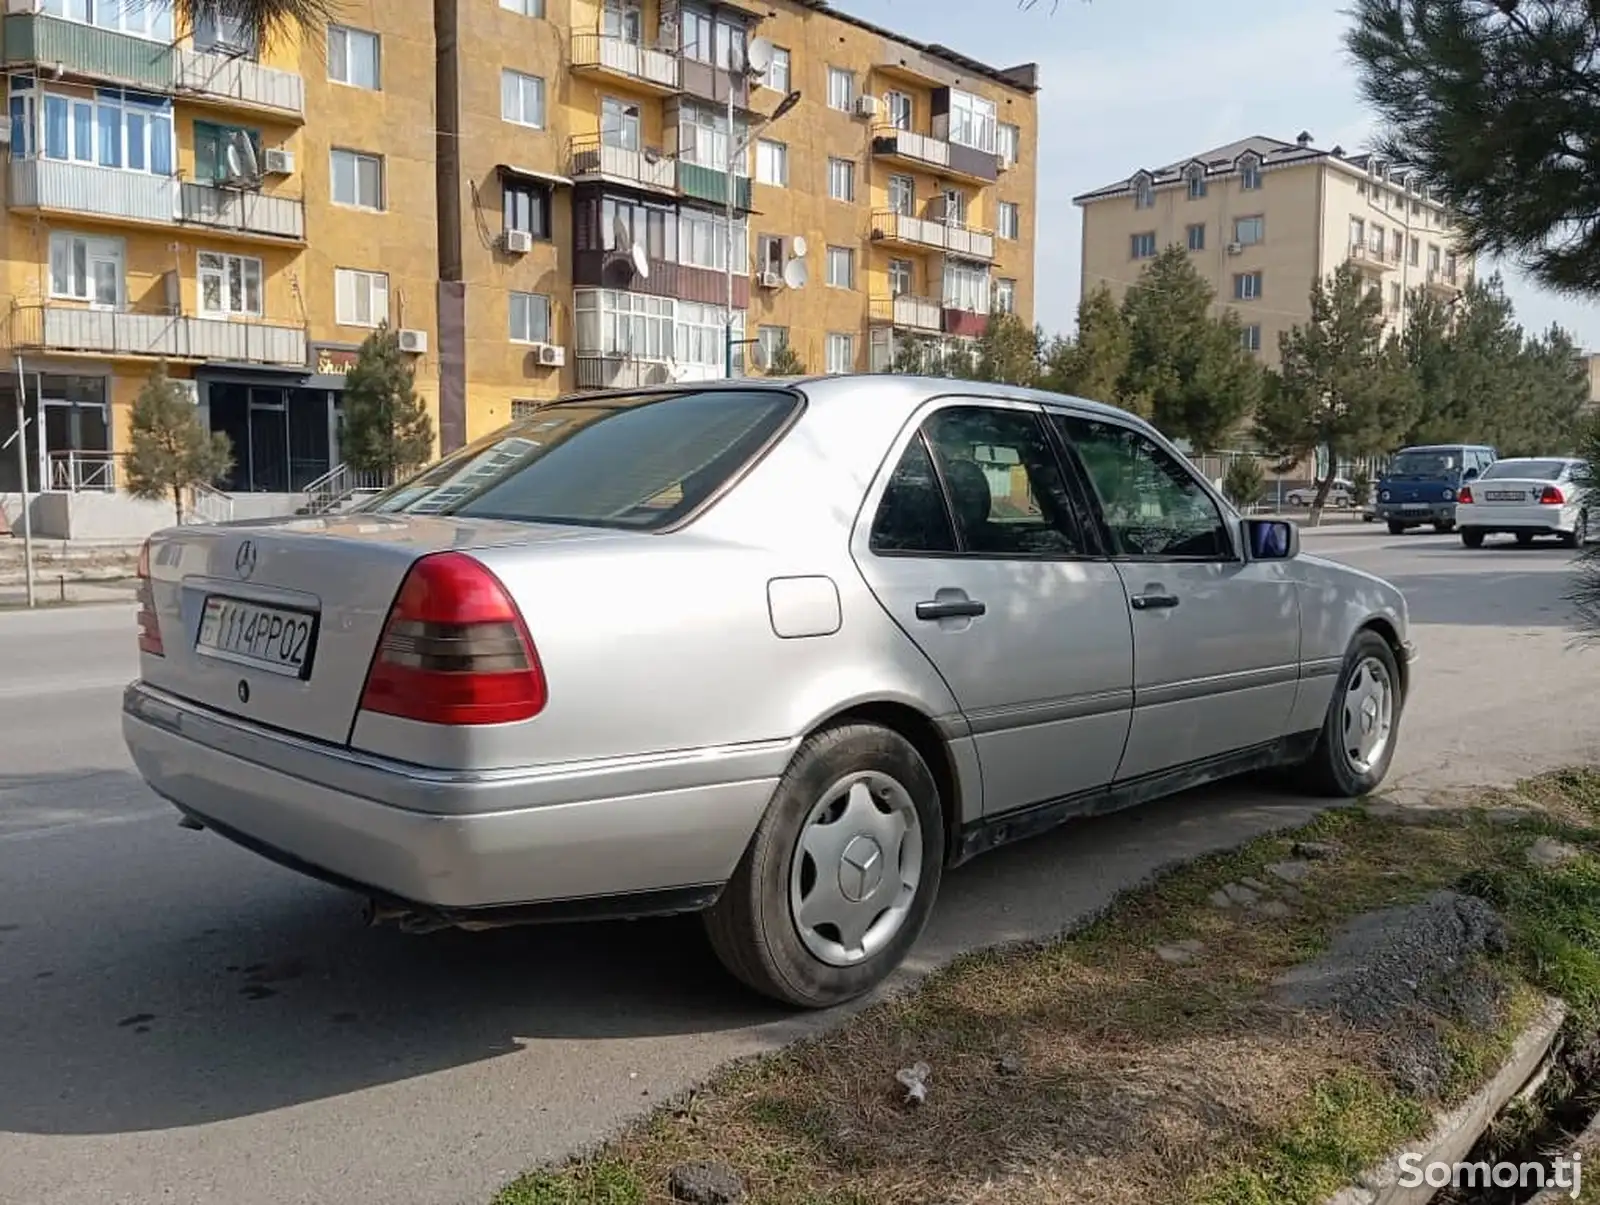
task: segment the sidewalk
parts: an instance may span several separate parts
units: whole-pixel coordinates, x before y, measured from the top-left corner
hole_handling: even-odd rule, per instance
[[[73,581],[59,575],[40,572],[35,575],[36,607],[83,604],[132,602],[135,597],[136,579],[127,578],[99,581]],[[26,583],[12,583],[0,584],[0,611],[26,608]]]

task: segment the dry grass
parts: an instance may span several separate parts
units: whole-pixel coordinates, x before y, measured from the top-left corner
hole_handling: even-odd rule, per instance
[[[725,1160],[739,1171],[757,1205],[886,1205],[893,1203],[1048,1205],[1311,1203],[1426,1123],[1433,1101],[1408,1100],[1386,1078],[1373,1040],[1273,1005],[1268,988],[1279,974],[1322,949],[1334,929],[1357,912],[1412,900],[1465,878],[1521,870],[1531,828],[1593,841],[1600,805],[1600,774],[1585,772],[1538,779],[1518,789],[1519,804],[1546,809],[1531,825],[1492,823],[1481,815],[1445,812],[1424,824],[1406,824],[1353,809],[1327,814],[1301,837],[1337,841],[1343,853],[1318,863],[1298,889],[1283,889],[1264,867],[1290,856],[1292,837],[1264,838],[1233,854],[1204,859],[1118,901],[1106,916],[1075,935],[1042,945],[971,956],[930,977],[917,991],[869,1009],[824,1037],[728,1070],[683,1107],[661,1111],[582,1164],[525,1175],[502,1192],[496,1205],[652,1205],[666,1201],[669,1169],[687,1160]],[[1505,1034],[1447,1034],[1460,1066],[1449,1095],[1469,1092],[1497,1060]],[[1267,884],[1293,907],[1288,918],[1210,906],[1206,898],[1222,884],[1248,879]],[[921,1060],[932,1068],[927,1103],[908,1107],[894,1073]],[[1190,963],[1169,964],[1154,947],[1185,940],[1200,941],[1204,951]]]

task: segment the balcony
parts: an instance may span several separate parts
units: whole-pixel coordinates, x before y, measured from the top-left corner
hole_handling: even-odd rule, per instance
[[[679,188],[684,196],[707,202],[725,205],[727,200],[727,172],[693,163],[680,161],[678,175]],[[752,194],[751,181],[747,176],[734,175],[734,208],[747,212],[752,209]]]
[[[1374,271],[1389,271],[1399,266],[1399,257],[1389,257],[1382,246],[1374,246],[1369,243],[1352,243],[1349,249],[1348,257],[1353,266]]]
[[[571,70],[577,73],[591,73],[617,79],[649,92],[662,95],[675,94],[680,90],[680,61],[675,53],[643,46],[612,35],[596,33],[573,33],[571,40]]]
[[[935,333],[943,331],[940,301],[916,297],[906,294],[902,294],[894,297],[875,297],[870,300],[870,318],[872,322],[888,323],[898,328]]]
[[[1428,290],[1437,296],[1448,299],[1456,296],[1463,290],[1456,273],[1448,269],[1434,267],[1427,269],[1425,285]]]
[[[989,314],[945,306],[941,312],[942,331],[946,334],[963,338],[981,338],[986,332],[989,319]]]
[[[933,171],[942,177],[955,178],[982,185],[995,183],[999,174],[999,158],[994,154],[883,124],[873,130],[872,151],[877,156],[925,171]]]
[[[745,78],[709,63],[682,56],[680,60],[680,87],[682,91],[701,100],[710,101],[722,106],[728,104],[729,88],[733,89],[733,102],[736,108],[748,111],[750,106],[750,84]]]
[[[992,232],[886,210],[874,211],[871,239],[884,245],[919,250],[933,249],[976,260],[992,261],[994,254],[994,236]]]
[[[173,224],[177,211],[178,183],[177,178],[48,159],[12,160],[9,171],[9,204],[12,209],[66,212],[93,217]]]
[[[642,279],[638,276],[627,253],[613,250],[578,250],[573,256],[573,284],[577,287],[593,287],[646,294],[719,306],[726,306],[727,276],[719,270],[655,259],[649,259],[649,276]],[[751,283],[746,273],[736,272],[733,279],[733,303],[736,310],[748,309]]]
[[[629,389],[670,383],[672,379],[665,362],[640,360],[629,357],[604,355],[580,352],[575,358],[576,389]]]
[[[98,310],[47,304],[15,307],[10,314],[8,335],[12,347],[57,352],[91,353],[115,357],[155,357],[185,360],[213,360],[301,367],[307,363],[306,331],[301,327],[250,321],[218,320],[167,314]]]
[[[651,148],[636,150],[603,143],[601,134],[573,136],[569,143],[569,174],[574,181],[607,181],[672,194],[677,193],[678,167],[676,161]]]
[[[305,209],[303,200],[183,181],[179,191],[181,222],[227,231],[236,235],[291,242],[305,242]]]
[[[3,58],[7,67],[36,66],[53,73],[58,67],[64,77],[121,84],[159,93],[184,92],[199,100],[304,119],[304,80],[295,73],[264,67],[253,61],[206,52],[180,49],[162,43],[43,14],[11,14],[4,18]]]

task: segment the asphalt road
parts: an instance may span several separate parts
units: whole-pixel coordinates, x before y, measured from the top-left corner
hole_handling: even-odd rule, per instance
[[[0,1201],[8,1205],[326,1205],[484,1205],[495,1186],[527,1165],[584,1144],[728,1060],[805,1032],[825,1019],[786,1017],[730,987],[687,920],[416,937],[361,928],[353,899],[268,864],[210,835],[183,831],[134,776],[118,737],[118,690],[135,669],[131,608],[117,606],[0,615]],[[1408,593],[1422,658],[1391,783],[1420,787],[1498,781],[1592,755],[1597,728],[1590,718],[1598,653],[1575,649],[1563,596],[1571,554],[1555,548],[1463,550],[1454,538],[1345,525],[1306,535],[1306,547],[1395,579]],[[916,964],[928,966],[967,946],[1057,931],[1160,866],[1308,815],[1308,805],[1247,785],[1217,789],[1079,825],[982,859],[952,875]]]

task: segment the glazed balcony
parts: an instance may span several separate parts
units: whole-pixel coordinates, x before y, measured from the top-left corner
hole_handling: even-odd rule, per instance
[[[682,195],[702,201],[725,205],[727,200],[727,172],[693,163],[680,161],[678,171],[678,182]],[[752,190],[750,177],[734,174],[734,209],[749,212],[752,208]]]
[[[596,75],[623,82],[635,88],[661,95],[675,94],[680,90],[681,76],[679,57],[676,53],[640,45],[620,37],[598,33],[573,33],[571,37],[571,70],[576,73]]]
[[[254,320],[226,320],[167,314],[91,309],[65,305],[43,304],[13,308],[8,324],[11,347],[54,352],[88,353],[114,357],[208,360],[304,367],[308,359],[305,328]]]
[[[651,258],[648,277],[639,277],[627,253],[613,250],[578,250],[573,257],[573,284],[577,287],[597,287],[610,290],[627,291],[719,306],[726,305],[727,279],[724,271]],[[735,272],[733,280],[734,309],[748,309],[751,284],[748,274]]]
[[[725,69],[706,62],[686,57],[680,57],[680,90],[700,100],[713,102],[720,106],[727,106],[730,88],[732,88],[734,107],[749,111],[751,86],[748,80]]]
[[[253,191],[223,188],[185,180],[179,189],[180,219],[184,223],[208,227],[242,237],[278,242],[305,242],[305,206],[301,199],[268,195]]]
[[[568,173],[575,182],[612,182],[675,195],[678,188],[678,163],[655,148],[631,149],[606,143],[599,134],[573,136],[569,142],[569,162]]]
[[[999,177],[999,159],[995,154],[888,125],[880,125],[873,130],[872,151],[878,157],[922,171],[981,185],[994,184]]]
[[[100,167],[88,164],[40,158],[12,159],[9,170],[9,207],[15,210],[68,213],[95,217],[168,224],[174,223],[177,214],[178,182],[175,177]]]
[[[576,374],[576,388],[580,390],[593,389],[636,388],[670,383],[671,379],[666,362],[640,360],[629,357],[580,352],[574,359]]]
[[[870,316],[872,321],[886,323],[898,328],[933,333],[943,332],[942,305],[936,300],[902,294],[894,297],[873,297],[870,302]]]
[[[880,210],[873,213],[871,238],[885,246],[921,251],[936,250],[971,259],[988,261],[994,259],[994,236],[992,232],[961,224],[948,223],[889,210]]]

